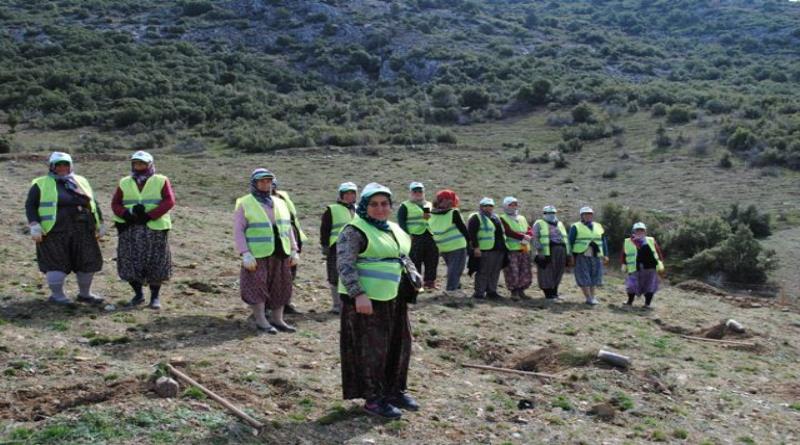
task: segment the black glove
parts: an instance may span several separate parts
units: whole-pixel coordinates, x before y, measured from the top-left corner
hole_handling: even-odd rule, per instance
[[[152,219],[146,212],[144,205],[140,204],[136,204],[132,209],[135,216],[135,224],[145,224]]]
[[[127,223],[135,223],[136,219],[136,216],[126,209],[122,216],[122,219]]]

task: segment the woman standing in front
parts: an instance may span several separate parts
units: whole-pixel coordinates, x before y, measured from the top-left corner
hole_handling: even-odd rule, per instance
[[[400,409],[416,411],[420,406],[406,391],[412,339],[406,301],[398,295],[403,268],[401,259],[409,254],[412,240],[398,225],[388,220],[392,212],[392,193],[388,188],[376,183],[370,183],[364,188],[353,220],[342,230],[337,243],[337,266],[340,278],[339,290],[342,303],[340,345],[343,393],[344,399],[365,399],[364,410],[371,414],[387,418],[399,418],[402,414]],[[408,259],[409,267],[416,272]]]
[[[159,296],[162,283],[171,278],[171,254],[168,241],[168,235],[172,225],[169,212],[174,206],[175,200],[169,179],[164,175],[156,174],[153,157],[148,152],[138,151],[131,156],[131,174],[120,179],[119,184],[112,199],[113,218],[118,232],[117,267],[119,277],[129,283],[134,292],[134,297],[128,302],[128,307],[140,306],[145,300],[142,285],[147,284],[151,292],[149,307],[157,311],[161,308]]]
[[[581,289],[584,295],[586,304],[595,306],[599,303],[595,292],[603,283],[603,266],[608,263],[608,245],[603,226],[593,220],[594,213],[590,207],[582,207],[580,211],[580,220],[572,225],[568,234],[569,242],[569,250],[572,256],[571,263],[575,265],[574,272],[576,283]]]
[[[558,289],[565,271],[567,260],[567,241],[568,237],[566,229],[562,222],[558,220],[556,206],[548,205],[543,208],[543,218],[534,222],[533,229],[534,246],[536,255],[534,261],[537,265],[537,276],[538,286],[543,292],[546,299],[554,300],[558,299]]]
[[[299,260],[297,245],[291,225],[291,216],[288,208],[282,199],[273,199],[271,192],[274,175],[268,169],[258,168],[250,175],[250,193],[237,199],[234,216],[234,236],[236,248],[242,259],[242,268],[240,274],[240,288],[242,300],[251,306],[257,329],[274,335],[278,331],[295,333],[295,329],[283,320],[284,306],[290,301],[292,290],[291,266],[297,264]],[[265,311],[270,308],[270,321],[266,320]]]
[[[74,174],[73,162],[69,153],[53,152],[49,158],[49,174],[34,179],[26,200],[26,212],[31,236],[36,245],[36,256],[40,271],[45,274],[51,293],[48,301],[62,305],[71,305],[72,301],[65,295],[63,288],[66,275],[72,272],[76,274],[79,290],[77,301],[92,304],[101,304],[103,299],[91,293],[93,275],[102,269],[103,260],[98,241],[105,233],[101,212],[87,178]]]
[[[519,214],[519,204],[516,198],[510,196],[503,199],[503,213],[500,217],[504,230],[509,261],[507,266],[503,269],[507,289],[511,292],[512,298],[529,298],[524,292],[532,284],[532,272],[529,249],[531,237],[530,232],[530,226],[526,218]]]
[[[626,286],[628,299],[626,305],[631,306],[636,296],[644,295],[645,300],[644,307],[650,309],[653,298],[659,287],[659,279],[658,275],[664,272],[663,255],[654,237],[647,236],[646,225],[642,222],[638,222],[633,225],[631,237],[625,239],[622,252],[622,271],[627,273]]]

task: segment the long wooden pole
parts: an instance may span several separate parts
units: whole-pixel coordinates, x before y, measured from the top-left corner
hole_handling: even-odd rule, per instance
[[[723,344],[746,346],[755,347],[756,345],[755,343],[738,341],[713,339],[701,337],[691,336],[685,335],[681,335],[681,337],[692,340],[702,341]]]
[[[463,363],[461,367],[479,369],[491,371],[533,376],[545,378],[559,379],[562,378],[556,375],[536,372],[528,371],[518,370],[507,368],[497,367],[482,365],[469,364]]]
[[[246,422],[260,432],[264,425],[241,410],[222,397],[202,385],[187,375],[173,367],[171,364],[166,364],[167,369],[178,378],[188,384],[198,388],[211,398],[219,403],[229,410],[238,417]]]

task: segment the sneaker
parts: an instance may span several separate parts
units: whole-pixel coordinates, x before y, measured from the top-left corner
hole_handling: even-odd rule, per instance
[[[389,398],[387,400],[390,404],[398,408],[410,411],[419,411],[419,405],[416,400],[405,392],[401,392],[400,394]]]
[[[88,296],[84,296],[80,295],[75,299],[79,302],[95,305],[98,305],[103,303],[104,302],[103,298],[96,295],[90,293]]]
[[[597,297],[590,297],[590,298],[586,300],[586,304],[594,306],[599,304],[599,301],[595,298]]]
[[[140,295],[135,295],[129,302],[125,304],[125,307],[135,307],[140,305],[144,303],[145,299],[143,295],[139,296]]]
[[[61,295],[63,296],[51,296],[48,298],[48,302],[64,306],[71,306],[75,304],[68,297]]]
[[[367,401],[363,407],[364,411],[369,414],[385,418],[396,419],[401,417],[402,413],[399,409],[385,401],[378,400],[380,401]]]
[[[159,298],[152,298],[149,305],[147,306],[151,309],[156,310],[160,310],[161,308]]]

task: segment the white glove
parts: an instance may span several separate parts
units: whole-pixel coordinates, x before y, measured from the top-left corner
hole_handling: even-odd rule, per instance
[[[300,254],[297,252],[293,252],[290,256],[290,264],[291,266],[295,266],[299,264],[300,258]]]
[[[257,263],[256,259],[249,251],[242,254],[242,266],[247,270],[251,272],[255,271]]]
[[[43,233],[41,225],[35,222],[30,225],[30,234],[32,239],[37,243],[38,243],[42,242],[43,238]]]
[[[526,242],[530,242],[532,238],[532,236],[527,234],[523,236],[523,240]]]
[[[97,239],[101,239],[101,238],[105,237],[107,231],[106,226],[104,223],[100,223],[100,224],[97,230]]]

